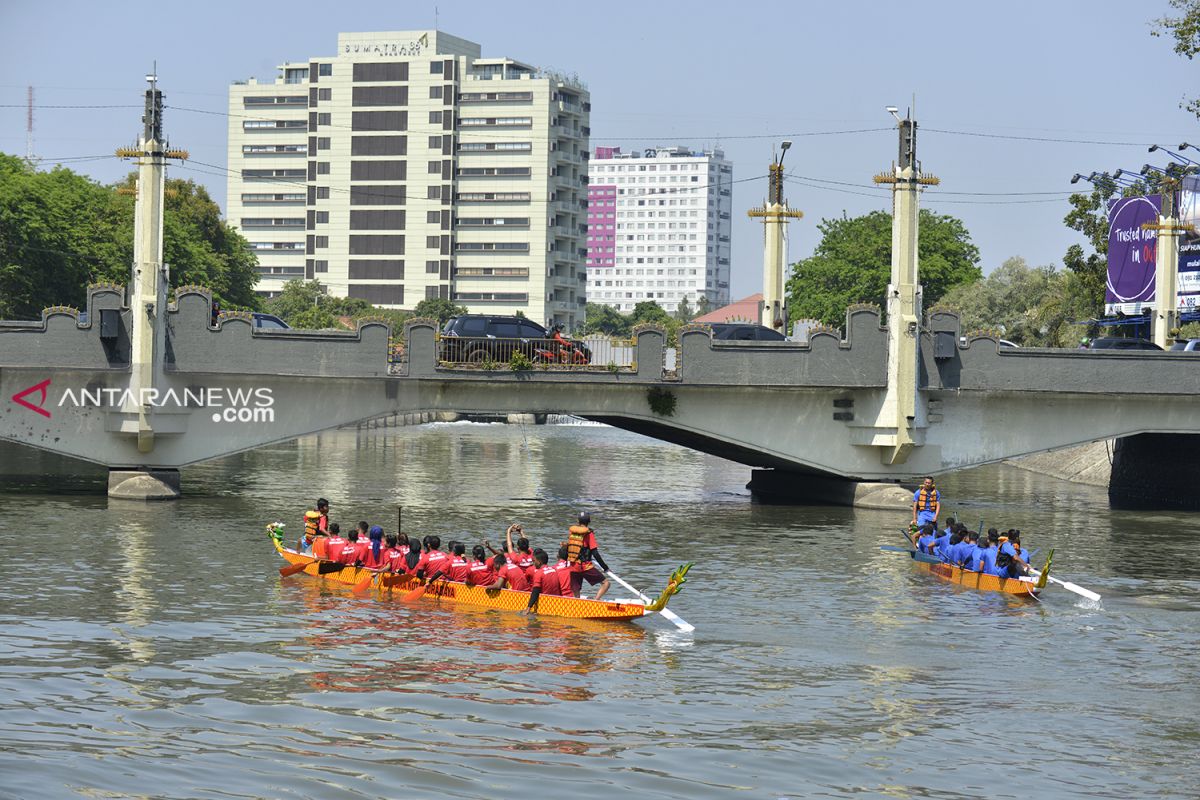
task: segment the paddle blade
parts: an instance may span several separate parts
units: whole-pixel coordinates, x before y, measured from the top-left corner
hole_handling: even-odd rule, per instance
[[[313,562],[303,562],[301,563],[288,565],[279,569],[280,575],[284,577],[292,575],[297,573],[303,571],[308,564]]]
[[[425,593],[428,587],[427,585],[422,585],[404,594],[401,599],[403,603],[414,602],[420,599]]]
[[[374,573],[369,572],[365,577],[352,587],[352,591],[356,593],[366,592],[370,587],[376,576],[376,574]]]

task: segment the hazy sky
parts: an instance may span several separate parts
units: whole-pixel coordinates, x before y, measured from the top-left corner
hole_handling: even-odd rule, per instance
[[[1063,2],[923,2],[593,3],[475,3],[438,0],[438,28],[482,44],[484,56],[508,56],[581,75],[592,94],[592,144],[721,146],[734,164],[733,295],[738,298],[761,288],[761,226],[743,215],[762,200],[772,143],[790,137],[795,143],[784,163],[800,180],[788,184],[788,202],[807,216],[791,226],[791,259],[812,253],[820,219],[890,208],[889,198],[869,180],[895,159],[896,139],[885,105],[909,106],[915,92],[920,125],[919,154],[926,172],[942,177],[942,187],[925,193],[923,206],[962,218],[981,250],[985,271],[1016,254],[1035,264],[1056,263],[1076,236],[1062,225],[1072,173],[1141,167],[1148,143],[1200,142],[1200,124],[1178,106],[1187,93],[1199,94],[1198,65],[1174,55],[1169,39],[1151,38],[1151,21],[1169,11],[1166,0]],[[160,3],[153,14],[119,2],[0,0],[0,151],[24,154],[26,85],[36,86],[35,153],[50,159],[106,155],[138,134],[143,77],[156,59],[168,107],[164,121],[173,146],[188,149],[196,160],[225,166],[227,85],[248,76],[270,79],[281,62],[333,54],[338,31],[424,30],[434,25],[433,2]],[[69,164],[101,181],[114,181],[130,168],[115,158]],[[193,165],[170,174],[195,178],[223,205],[226,181],[215,171]],[[53,109],[53,105],[133,105],[137,108]],[[876,128],[873,132],[807,135]]]

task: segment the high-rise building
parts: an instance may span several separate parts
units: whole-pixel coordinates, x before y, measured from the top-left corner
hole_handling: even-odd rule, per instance
[[[259,293],[273,297],[292,278],[318,279],[331,294],[361,298],[380,306],[410,309],[425,298],[447,298],[474,311],[505,314],[520,312],[533,319],[572,327],[582,322],[586,279],[584,254],[590,98],[581,80],[505,58],[481,58],[481,45],[434,30],[339,34],[336,54],[282,65],[274,83],[240,82],[231,86],[229,97],[229,169],[227,217],[250,242],[260,261]]]
[[[653,300],[671,313],[685,297],[693,310],[703,295],[712,308],[729,303],[732,194],[732,165],[720,150],[697,152],[684,147],[660,147],[624,154],[616,147],[598,147],[589,167],[588,199],[587,300],[628,312],[640,301]]]

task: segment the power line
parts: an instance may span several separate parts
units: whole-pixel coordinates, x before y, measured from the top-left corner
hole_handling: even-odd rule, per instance
[[[57,109],[120,109],[143,108],[139,105],[43,105],[39,104],[34,107],[38,110]],[[0,108],[25,108],[27,104],[0,104]]]
[[[1151,146],[1152,142],[1109,141],[1047,137],[1022,136],[1007,134],[1001,134],[951,130],[923,127],[922,132],[984,138],[1051,143],[1101,145],[1120,146]]]

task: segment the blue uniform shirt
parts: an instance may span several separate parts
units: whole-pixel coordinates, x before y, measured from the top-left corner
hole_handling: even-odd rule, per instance
[[[1000,572],[996,565],[996,558],[999,553],[998,548],[988,547],[980,552],[980,558],[983,562],[983,566],[982,573],[990,575],[999,575]]]
[[[917,549],[926,553],[931,552],[931,545],[934,541],[934,537],[929,533],[918,538],[917,543]]]
[[[960,566],[969,566],[970,558],[971,554],[975,546],[964,540],[951,547],[950,558],[953,563]]]
[[[979,563],[985,548],[978,547],[978,544],[970,544],[965,552],[966,554],[964,565],[969,569],[973,571],[978,571]]]
[[[933,543],[932,552],[945,558],[949,559],[949,555],[947,549],[949,546],[950,538],[950,534],[944,534],[936,538]]]

